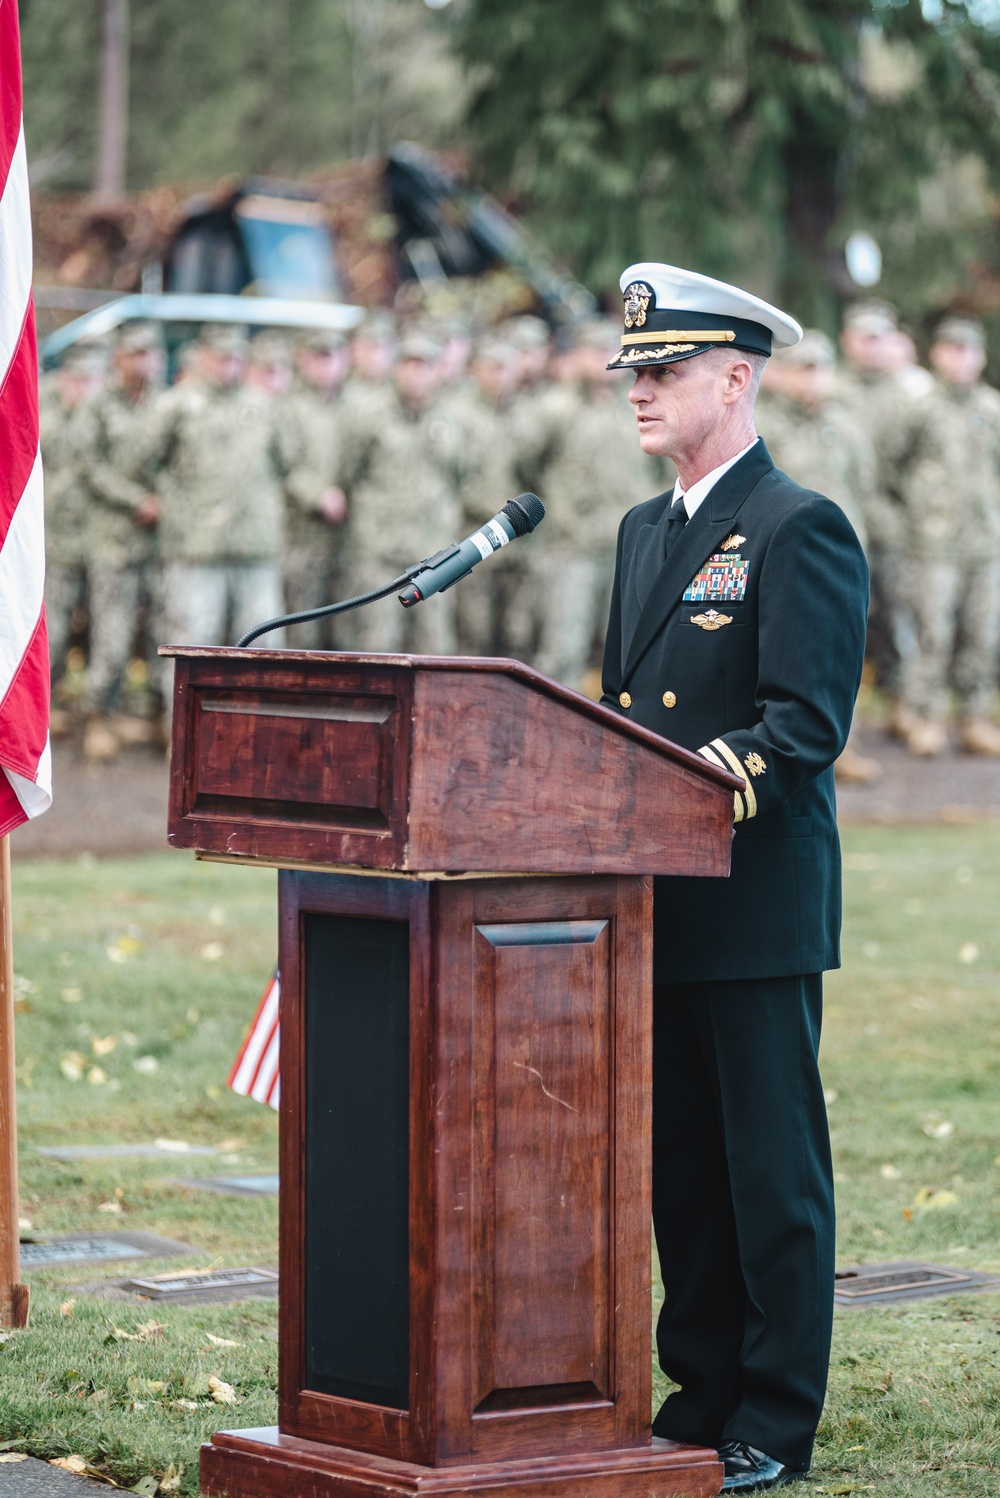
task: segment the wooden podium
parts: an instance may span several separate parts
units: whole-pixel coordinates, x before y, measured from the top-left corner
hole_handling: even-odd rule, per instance
[[[279,1427],[217,1434],[202,1450],[202,1492],[236,1498],[390,1498],[423,1493],[513,1498],[660,1498],[718,1493],[723,1473],[715,1452],[651,1440],[650,1272],[651,874],[727,875],[735,778],[522,666],[502,661],[171,648],[176,667],[169,840],[204,857],[279,867],[281,1062]]]

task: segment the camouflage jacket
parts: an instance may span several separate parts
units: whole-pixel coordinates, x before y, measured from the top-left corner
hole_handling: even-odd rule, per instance
[[[936,379],[932,392],[918,403],[922,437],[918,457],[907,471],[904,491],[907,551],[918,560],[966,561],[977,558],[994,559],[1000,555],[1000,393],[983,383],[966,389]]]
[[[393,389],[386,387],[379,396],[344,401],[339,483],[348,495],[349,513],[345,546],[350,559],[378,560],[390,571],[420,560],[459,538],[460,514],[454,475],[462,432],[450,413],[433,405],[419,414],[405,408]]]
[[[307,550],[315,548],[330,554],[339,549],[343,528],[327,521],[320,512],[319,505],[324,492],[337,484],[341,444],[341,408],[338,400],[328,400],[315,390],[300,384],[279,403],[279,445],[285,470],[286,525],[288,550]]]
[[[838,376],[835,399],[849,411],[873,447],[875,458],[875,483],[867,504],[865,517],[868,539],[872,546],[891,551],[904,549],[906,545],[905,494],[908,471],[919,458],[922,442],[920,411],[921,401],[917,394],[915,381],[886,374],[864,375],[843,370]]]
[[[46,556],[49,563],[58,568],[81,569],[87,561],[87,535],[90,500],[83,475],[83,428],[80,409],[68,410],[64,407],[54,382],[43,377],[39,393],[40,444],[44,475],[44,497]]]
[[[148,484],[161,495],[160,548],[164,563],[182,562],[201,563],[280,561],[285,540],[283,484],[287,462],[277,433],[277,408],[271,400],[253,387],[216,388],[193,379],[168,390],[155,403],[144,446],[142,466]]]
[[[111,381],[81,408],[84,477],[89,494],[88,547],[92,561],[115,568],[140,565],[155,555],[155,530],[136,524],[135,510],[152,486],[142,481],[139,472],[148,425],[157,397],[144,397],[137,402],[130,399],[120,385]]]
[[[775,465],[798,484],[835,501],[844,510],[864,547],[867,533],[866,518],[871,509],[875,487],[876,462],[874,449],[865,431],[848,410],[836,401],[827,401],[814,412],[782,394],[764,392],[756,402],[756,427],[768,448]]]

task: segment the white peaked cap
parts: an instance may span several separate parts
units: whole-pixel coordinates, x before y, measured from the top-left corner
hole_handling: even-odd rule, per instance
[[[621,349],[609,367],[622,368],[674,362],[722,345],[762,354],[796,345],[803,336],[799,322],[757,296],[696,272],[658,262],[642,262],[631,265],[621,276],[620,285],[625,301],[625,326]]]

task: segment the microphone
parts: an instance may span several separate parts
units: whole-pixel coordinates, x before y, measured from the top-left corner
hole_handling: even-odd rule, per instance
[[[411,607],[436,593],[446,590],[471,572],[476,565],[513,540],[534,530],[544,517],[545,509],[540,499],[533,493],[525,493],[507,502],[489,522],[462,543],[453,543],[425,561],[404,589],[397,595],[403,607]]]

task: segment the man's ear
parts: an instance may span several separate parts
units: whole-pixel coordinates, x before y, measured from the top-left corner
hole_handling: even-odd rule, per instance
[[[729,366],[724,394],[724,399],[727,404],[732,404],[740,400],[750,387],[753,379],[753,370],[749,362],[742,360],[736,360]]]

